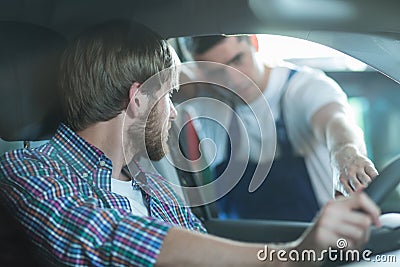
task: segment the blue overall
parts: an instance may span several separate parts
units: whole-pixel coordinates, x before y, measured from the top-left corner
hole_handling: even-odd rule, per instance
[[[248,192],[248,187],[256,167],[257,163],[253,162],[249,162],[241,179],[235,187],[225,196],[217,201],[218,213],[220,218],[264,219],[303,221],[308,222],[312,220],[319,208],[310,180],[303,157],[294,155],[292,146],[288,138],[284,120],[282,105],[287,86],[291,78],[296,71],[291,70],[286,81],[280,102],[280,118],[276,122],[277,140],[280,151],[279,158],[274,159],[271,169],[263,183],[257,190],[252,193]],[[231,145],[228,137],[228,146],[226,160],[217,166],[215,170],[216,177],[219,177],[226,169],[231,151]],[[238,172],[232,169],[232,175]]]

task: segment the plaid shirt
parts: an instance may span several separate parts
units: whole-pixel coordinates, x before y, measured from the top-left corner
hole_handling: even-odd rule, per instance
[[[0,189],[9,205],[14,209],[19,220],[26,229],[35,243],[67,265],[82,266],[150,266],[155,263],[165,236],[171,227],[180,227],[201,232],[206,232],[199,220],[191,212],[189,208],[183,206],[174,192],[165,183],[160,182],[163,178],[154,174],[145,173],[139,168],[138,174],[146,179],[146,189],[143,191],[150,217],[141,217],[133,215],[127,198],[111,192],[111,183],[112,163],[100,150],[88,143],[64,125],[60,125],[55,135],[47,144],[35,149],[22,149],[9,152],[2,157],[0,163]]]

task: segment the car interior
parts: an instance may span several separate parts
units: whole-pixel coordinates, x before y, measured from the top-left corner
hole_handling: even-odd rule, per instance
[[[198,1],[192,0],[117,0],[113,1],[99,0],[73,1],[65,0],[16,0],[0,2],[0,32],[2,39],[0,46],[0,96],[2,100],[0,118],[0,153],[18,147],[28,147],[41,144],[51,137],[63,116],[59,103],[56,82],[57,59],[68,40],[87,27],[111,19],[128,19],[141,22],[157,32],[172,43],[183,61],[187,60],[181,50],[178,37],[219,34],[270,34],[294,37],[322,44],[342,52],[369,65],[365,71],[335,70],[325,72],[340,84],[354,105],[358,109],[370,156],[381,174],[367,189],[367,193],[381,208],[383,213],[400,213],[400,159],[396,159],[400,152],[398,137],[400,130],[400,107],[398,103],[400,95],[398,66],[400,62],[399,44],[400,36],[400,20],[396,11],[400,6],[396,1],[361,1],[273,0],[269,1],[245,0]],[[211,234],[236,240],[251,242],[283,242],[293,240],[300,236],[311,223],[306,222],[240,219],[234,220],[217,218],[215,205],[211,203],[191,208]],[[192,110],[182,110],[181,115],[187,123],[185,128],[172,127],[170,134],[175,137],[170,139],[171,150],[168,158],[149,164],[175,184],[185,187],[196,187],[209,181],[209,170],[191,171],[192,166],[181,158],[182,153],[187,159],[195,158],[203,152],[198,150],[199,136],[191,123]],[[400,217],[397,224],[379,229],[372,229],[370,240],[366,246],[376,254],[400,250]],[[195,191],[190,195],[178,191],[189,205],[194,198],[202,198],[202,191]],[[174,95],[173,100],[178,103],[188,98],[184,88]],[[174,166],[186,164],[187,168],[181,169]],[[346,264],[340,261],[326,265]]]

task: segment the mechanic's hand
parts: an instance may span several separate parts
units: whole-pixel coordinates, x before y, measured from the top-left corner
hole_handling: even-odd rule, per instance
[[[339,197],[338,199],[329,201],[322,209],[315,220],[315,224],[303,235],[304,239],[299,244],[297,248],[301,250],[313,248],[318,252],[331,247],[334,249],[338,248],[349,249],[361,249],[364,244],[369,240],[369,229],[372,223],[379,228],[381,225],[379,221],[380,210],[364,192],[357,192],[348,197]],[[342,243],[338,247],[340,239],[343,243],[344,238],[346,245]]]
[[[359,191],[365,188],[378,174],[378,173],[372,162],[365,156],[360,152],[358,148],[352,145],[345,145],[340,148],[336,150],[331,152],[331,165],[333,170],[333,174],[336,181],[339,181],[340,184],[336,186],[342,193],[346,195],[355,192]]]

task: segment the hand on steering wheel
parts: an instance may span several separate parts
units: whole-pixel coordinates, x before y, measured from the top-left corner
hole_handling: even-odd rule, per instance
[[[358,148],[352,145],[345,145],[340,148],[336,150],[331,153],[331,164],[336,181],[340,181],[340,185],[337,185],[338,189],[345,195],[362,190],[379,174],[375,167],[373,163],[365,156],[361,153]]]

